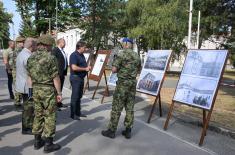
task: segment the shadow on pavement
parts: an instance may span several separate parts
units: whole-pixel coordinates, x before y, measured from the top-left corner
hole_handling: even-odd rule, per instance
[[[7,146],[0,148],[1,154],[16,155],[22,155],[22,152],[25,148],[30,146],[31,147],[33,146],[33,142],[35,141],[31,140],[27,142],[26,142],[19,146]]]
[[[15,109],[13,105],[3,105],[5,106],[1,106],[0,115],[6,114],[6,113],[14,111]]]
[[[14,129],[10,129],[0,133],[0,138],[1,138],[7,135],[8,134],[10,134],[16,132],[20,130],[20,128],[12,128]]]
[[[96,129],[102,124],[103,124],[104,117],[97,117],[97,118],[89,120],[73,121],[75,122],[65,128],[61,130],[57,131],[55,140],[58,140],[63,139],[58,143],[62,146],[65,146],[70,143],[75,139],[81,135],[87,133],[89,133]],[[71,119],[67,119],[68,123],[72,120]]]
[[[19,114],[17,115],[13,115],[15,116],[10,117],[0,120],[0,127],[7,126],[9,126],[17,124],[21,122],[21,116],[23,115]]]

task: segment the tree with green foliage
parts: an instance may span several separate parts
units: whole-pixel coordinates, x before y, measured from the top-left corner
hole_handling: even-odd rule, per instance
[[[127,2],[124,0],[81,0],[79,2],[83,9],[81,9],[81,24],[79,24],[79,28],[86,30],[85,34],[83,35],[83,39],[92,44],[93,47],[97,47],[97,49],[102,48],[104,48],[107,44],[107,40],[109,39],[113,40],[113,41],[116,45],[117,41],[117,38],[120,36],[126,35],[126,26],[124,22],[125,14],[125,7]],[[111,34],[112,37],[110,38],[110,34]]]
[[[12,23],[12,15],[6,12],[6,11],[3,6],[3,4],[0,0],[0,24],[1,22],[0,27],[0,47],[3,48],[5,48],[1,46],[4,46],[7,42],[9,39],[10,41],[9,36],[9,24]]]
[[[141,35],[143,35],[147,42],[147,47],[154,49],[172,49],[176,52],[179,53],[185,46],[183,41],[187,32],[188,14],[187,10],[189,3],[182,0],[128,0],[127,10],[129,21],[128,19],[130,27],[129,31],[129,35],[133,37],[133,38],[137,38]]]
[[[56,29],[56,0],[36,0],[38,1],[32,0],[15,0],[18,10],[20,13],[23,21],[22,21],[20,33],[21,35],[25,36],[40,35],[40,33],[47,33],[49,29],[49,19],[51,22],[51,30]],[[78,5],[77,0],[58,0],[58,25],[57,25],[59,30],[63,30],[69,27],[73,27],[77,23],[78,19],[80,16],[80,10]]]
[[[217,37],[222,36],[230,41],[230,38],[234,36],[235,35],[231,32],[235,30],[235,0],[195,0],[194,3],[194,12],[192,13],[196,14],[193,19],[193,27],[194,33],[197,29],[197,13],[200,9],[201,13],[201,18],[200,37],[200,47],[203,40],[208,40],[212,35]],[[227,46],[221,43],[221,47],[223,47],[227,48]]]

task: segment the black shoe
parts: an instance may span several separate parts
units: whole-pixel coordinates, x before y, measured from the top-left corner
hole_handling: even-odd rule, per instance
[[[25,135],[33,135],[32,130],[33,129],[27,128],[23,129],[22,130],[22,134]]]
[[[125,128],[127,129],[122,131],[122,135],[125,136],[126,139],[130,139],[131,137],[131,128]]]
[[[36,150],[37,150],[44,146],[45,142],[44,141],[41,137],[41,135],[35,135],[34,148]]]
[[[101,133],[103,136],[114,139],[115,137],[115,132],[109,129],[107,130],[103,130]]]
[[[56,151],[60,149],[62,147],[58,144],[53,144],[53,138],[49,137],[51,138],[45,138],[44,153],[48,153]]]
[[[88,117],[86,115],[82,114],[80,114],[79,117]]]
[[[81,120],[80,117],[75,115],[76,116],[72,116],[70,117],[74,120]]]

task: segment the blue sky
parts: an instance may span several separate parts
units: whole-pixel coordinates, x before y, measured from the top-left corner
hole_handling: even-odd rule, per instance
[[[20,26],[21,20],[21,16],[19,14],[16,10],[17,10],[15,3],[13,0],[2,0],[4,7],[5,8],[7,12],[12,13],[13,15],[14,29],[13,30],[13,26],[11,23],[10,26],[10,38],[13,39],[14,39],[13,37],[14,31],[15,29],[15,36],[16,38],[19,34],[19,31],[18,33]]]

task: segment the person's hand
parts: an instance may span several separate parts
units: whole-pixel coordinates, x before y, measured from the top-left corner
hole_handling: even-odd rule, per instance
[[[57,103],[62,101],[62,95],[57,95]]]
[[[91,70],[91,66],[87,66],[89,67],[86,67],[86,70],[87,72]]]
[[[12,70],[10,69],[8,69],[8,74],[12,74]]]

